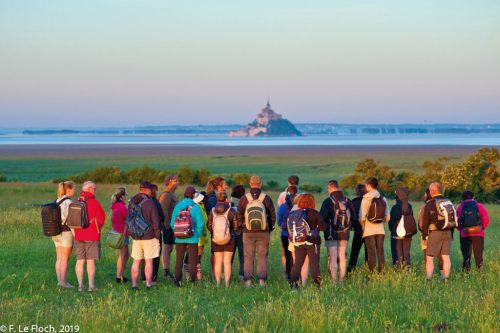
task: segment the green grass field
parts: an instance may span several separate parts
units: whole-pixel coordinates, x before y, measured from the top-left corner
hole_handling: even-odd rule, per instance
[[[103,259],[97,263],[96,285],[101,289],[96,293],[79,293],[75,290],[61,290],[56,288],[57,281],[54,270],[55,254],[53,242],[42,234],[39,212],[33,205],[47,202],[54,199],[56,188],[55,184],[36,182],[6,183],[0,185],[0,227],[0,325],[16,325],[53,325],[58,332],[61,325],[78,325],[81,332],[149,332],[153,331],[184,332],[206,331],[211,332],[338,332],[342,331],[367,332],[420,332],[446,330],[453,332],[499,332],[499,284],[500,262],[497,257],[499,253],[500,228],[497,223],[500,212],[500,205],[487,205],[492,221],[486,233],[484,268],[482,272],[461,273],[462,258],[457,238],[452,244],[452,276],[447,284],[442,283],[437,275],[431,284],[425,281],[418,235],[414,239],[411,252],[413,267],[409,272],[396,272],[389,266],[390,254],[389,239],[386,235],[385,250],[387,265],[384,273],[368,281],[366,272],[359,259],[359,269],[350,276],[343,287],[332,287],[326,265],[326,248],[322,247],[321,259],[322,287],[319,291],[311,284],[297,292],[291,291],[282,274],[281,267],[279,231],[273,231],[269,259],[269,283],[265,288],[255,287],[248,289],[236,282],[228,289],[216,289],[211,279],[208,259],[210,249],[206,246],[202,264],[203,280],[198,286],[185,285],[180,289],[175,288],[172,282],[161,277],[159,288],[148,293],[144,288],[139,293],[132,293],[129,285],[124,286],[114,283],[117,252],[103,246]],[[209,160],[191,159],[198,162],[193,167],[208,165],[213,172],[253,172],[266,169],[267,175],[282,179],[285,184],[287,174],[297,172],[306,181],[320,184],[331,177],[338,177],[350,173],[360,156],[354,156],[335,161],[334,157],[316,163],[300,158],[292,163],[268,157],[253,162],[242,157],[224,158],[217,164],[217,157]],[[0,172],[24,181],[46,181],[63,170],[72,174],[100,165],[134,166],[143,164],[130,159],[97,160],[94,164],[77,159],[26,159],[2,158]],[[387,155],[382,161],[399,168],[414,168],[423,161],[422,156],[399,157]],[[109,214],[109,199],[114,186],[98,184],[98,197]],[[76,284],[72,257],[68,276],[70,283]],[[147,162],[156,167],[164,166],[161,158],[152,159]],[[179,158],[178,165],[189,163],[189,158]],[[111,227],[108,215],[103,234]],[[322,201],[323,195],[317,195],[317,205]],[[135,192],[134,186],[129,186],[129,193]],[[278,193],[269,193],[274,200]],[[232,275],[238,280],[235,267]],[[168,169],[174,164],[169,159]],[[129,266],[126,275],[130,276]]]

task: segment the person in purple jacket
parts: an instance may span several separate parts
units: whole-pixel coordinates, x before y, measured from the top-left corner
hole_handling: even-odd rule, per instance
[[[298,190],[297,186],[293,185],[287,188],[287,195],[285,196],[284,203],[279,206],[278,211],[277,218],[277,222],[281,229],[281,233],[282,253],[285,258],[284,270],[286,275],[287,280],[290,281],[290,275],[293,263],[292,253],[289,249],[289,244],[287,224],[288,215],[292,209],[294,200],[296,198]]]

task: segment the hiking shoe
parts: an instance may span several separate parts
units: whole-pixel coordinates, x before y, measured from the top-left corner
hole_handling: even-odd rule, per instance
[[[139,290],[137,286],[133,287],[130,289],[134,292],[137,292]]]
[[[179,281],[175,281],[174,283],[177,288],[180,288],[181,286],[181,282]]]
[[[116,283],[121,283],[119,284],[127,283],[129,281],[126,277],[122,276],[123,277],[116,277]]]
[[[164,270],[164,277],[167,278],[173,279],[174,277],[174,275],[168,270]]]

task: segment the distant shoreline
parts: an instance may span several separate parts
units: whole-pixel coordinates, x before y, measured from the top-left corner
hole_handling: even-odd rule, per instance
[[[10,144],[4,145],[0,144],[0,157],[44,157],[99,156],[189,156],[240,156],[244,155],[267,156],[292,156],[295,154],[316,156],[321,155],[339,155],[344,156],[352,154],[368,154],[372,156],[378,154],[397,154],[403,156],[407,154],[422,154],[426,153],[443,155],[461,153],[470,154],[484,147],[492,147],[485,145],[369,145],[334,145],[330,146],[316,145],[284,146],[226,146],[210,145],[154,144],[74,144]]]

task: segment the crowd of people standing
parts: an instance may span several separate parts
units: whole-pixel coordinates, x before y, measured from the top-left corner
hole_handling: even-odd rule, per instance
[[[288,178],[288,186],[279,196],[275,207],[271,197],[262,191],[262,179],[256,175],[250,177],[248,192],[243,184],[235,185],[229,194],[227,181],[222,176],[211,179],[203,192],[192,186],[186,186],[180,199],[177,194],[179,184],[178,175],[172,174],[165,178],[163,191],[149,181],[140,182],[138,193],[129,199],[126,187],[118,187],[111,197],[111,230],[121,236],[122,241],[117,249],[116,283],[131,283],[132,290],[138,290],[138,280],[144,280],[147,291],[158,284],[160,264],[163,268],[163,276],[180,288],[183,284],[183,273],[186,281],[195,284],[202,279],[201,259],[206,247],[210,246],[210,269],[204,269],[214,278],[216,286],[230,286],[234,260],[237,251],[238,276],[241,283],[249,287],[254,283],[264,287],[268,280],[268,258],[272,231],[278,226],[282,245],[281,258],[284,275],[292,289],[306,284],[309,275],[316,286],[321,287],[320,258],[322,240],[327,248],[329,277],[334,285],[343,284],[349,273],[356,269],[360,252],[364,246],[364,260],[369,274],[382,273],[385,265],[384,242],[387,228],[390,239],[392,265],[400,269],[408,269],[414,262],[410,256],[413,237],[420,231],[420,246],[423,252],[426,278],[431,281],[434,271],[434,259],[437,259],[442,280],[447,282],[451,269],[450,252],[454,228],[458,229],[464,271],[470,271],[472,255],[479,270],[483,262],[485,230],[489,223],[489,215],[484,205],[474,200],[474,194],[470,190],[463,191],[461,203],[456,207],[444,195],[440,183],[431,183],[423,196],[423,203],[417,215],[409,201],[409,190],[401,186],[395,189],[396,203],[390,208],[385,196],[378,190],[378,180],[372,176],[354,189],[355,198],[349,199],[336,180],[329,180],[326,184],[328,195],[317,210],[315,196],[300,191],[299,177],[294,175]],[[59,228],[52,236],[56,249],[55,269],[59,288],[74,288],[67,280],[68,263],[73,250],[76,258],[75,269],[79,291],[84,291],[84,270],[86,265],[89,292],[96,291],[95,280],[96,263],[101,257],[101,231],[107,214],[95,196],[98,186],[92,181],[85,182],[76,200],[72,201],[77,185],[71,181],[59,183],[57,200],[51,207],[57,208]],[[132,257],[130,280],[126,276],[126,266]],[[175,248],[175,266],[172,271],[171,256]],[[350,258],[346,257],[351,239]],[[52,234],[44,229],[46,235]]]

